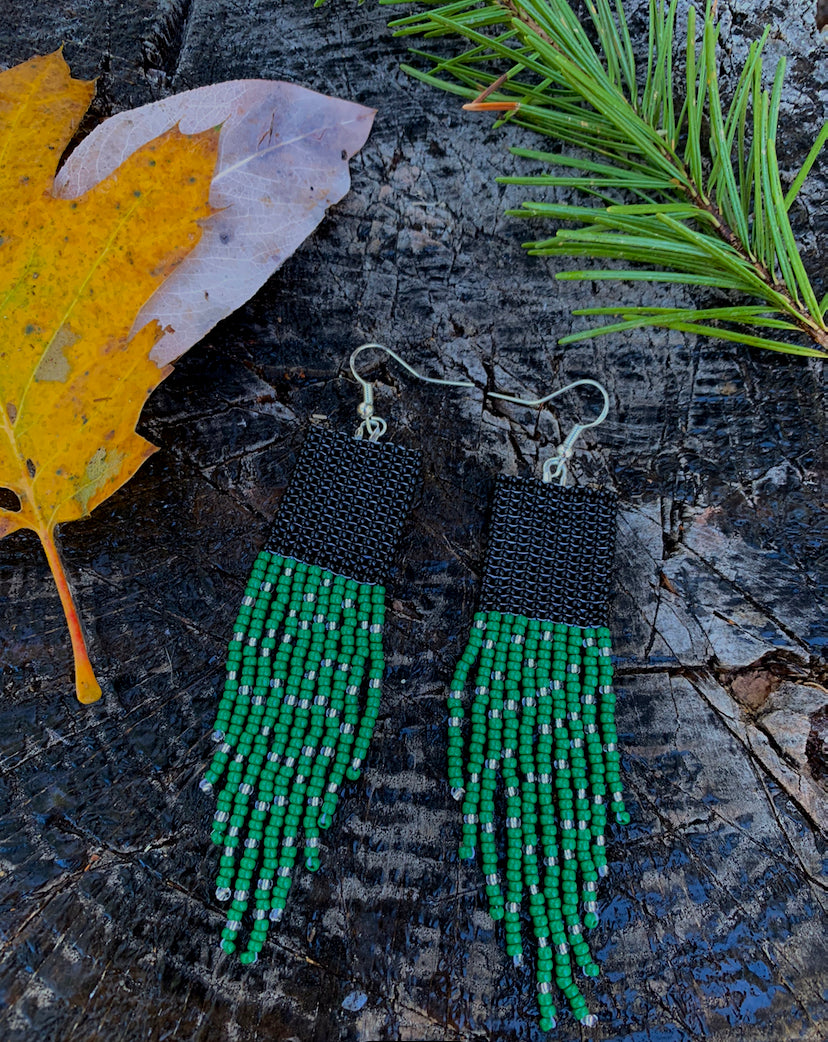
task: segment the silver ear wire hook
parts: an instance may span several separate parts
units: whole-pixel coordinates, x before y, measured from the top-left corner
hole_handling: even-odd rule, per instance
[[[585,431],[602,423],[608,415],[610,404],[608,392],[602,384],[592,379],[579,379],[539,399],[530,400],[496,392],[489,392],[489,397],[500,399],[529,407],[539,407],[564,393],[580,386],[593,386],[603,395],[604,404],[598,418],[586,423],[576,423],[554,455],[546,460],[543,466],[542,479],[547,484],[557,479],[560,485],[566,485],[568,474],[568,462],[573,456],[575,442]]]
[[[469,381],[451,380],[424,376],[411,366],[397,353],[383,345],[376,343],[367,343],[359,346],[351,354],[349,364],[352,374],[363,390],[363,400],[356,410],[361,421],[355,433],[357,440],[366,437],[374,443],[384,435],[387,429],[387,423],[385,419],[374,414],[374,404],[373,385],[360,376],[355,367],[356,358],[363,350],[374,349],[382,351],[392,358],[407,371],[423,382],[440,385],[472,388],[476,385]]]

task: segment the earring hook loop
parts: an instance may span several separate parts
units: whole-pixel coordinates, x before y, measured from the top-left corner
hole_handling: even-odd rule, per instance
[[[560,485],[565,486],[569,475],[568,464],[574,453],[574,446],[579,437],[587,430],[604,422],[609,412],[610,404],[609,394],[601,383],[591,378],[582,378],[574,381],[540,398],[530,400],[497,392],[488,392],[490,397],[530,407],[541,407],[553,399],[580,386],[590,386],[598,390],[603,398],[603,408],[596,419],[583,423],[576,423],[557,450],[555,454],[546,460],[543,466],[542,477],[543,482],[550,483],[557,480]]]
[[[363,390],[363,400],[356,410],[361,421],[355,433],[357,439],[367,438],[376,443],[387,431],[387,420],[374,414],[374,403],[373,384],[366,380],[357,372],[355,364],[359,353],[369,349],[375,349],[385,353],[416,378],[424,382],[439,385],[472,388],[476,385],[468,381],[429,377],[422,374],[408,363],[397,353],[384,345],[372,342],[363,344],[356,348],[350,356],[349,365],[352,374]]]

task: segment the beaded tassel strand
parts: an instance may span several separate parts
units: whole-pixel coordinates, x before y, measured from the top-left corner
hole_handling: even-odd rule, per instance
[[[614,715],[610,633],[605,627],[583,627],[555,623],[493,610],[478,612],[451,684],[448,702],[448,772],[453,796],[462,801],[463,825],[459,856],[473,859],[479,846],[491,917],[503,921],[507,954],[519,965],[524,959],[520,912],[527,909],[537,945],[536,979],[541,1029],[551,1030],[555,1025],[553,982],[566,997],[575,1017],[587,1026],[596,1022],[572,973],[576,966],[589,978],[599,973],[583,933],[597,924],[597,878],[606,874],[605,832],[608,806],[619,825],[630,821],[624,806]],[[466,760],[464,767],[463,696],[476,665]],[[498,868],[496,829],[500,821],[505,835],[506,865],[504,874]],[[502,784],[498,801],[498,773]]]
[[[216,888],[217,899],[231,901],[220,947],[234,953],[243,917],[253,901],[253,925],[240,961],[247,964],[257,961],[270,923],[282,917],[300,842],[306,868],[314,872],[319,866],[319,834],[331,825],[343,779],[357,780],[368,749],[379,710],[383,658],[384,586],[350,580],[329,570],[264,550],[255,561],[228,651],[227,676],[212,735],[219,747],[200,787],[209,792],[222,780],[213,821],[212,842],[223,848]]]

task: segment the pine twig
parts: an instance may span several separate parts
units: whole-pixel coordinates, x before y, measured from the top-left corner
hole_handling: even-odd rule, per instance
[[[592,31],[581,25],[567,0],[426,0],[426,9],[390,23],[399,36],[446,37],[456,48],[448,57],[418,49],[412,53],[429,68],[403,66],[418,79],[468,99],[466,110],[499,112],[498,126],[507,120],[556,139],[576,151],[561,154],[516,147],[514,154],[551,168],[554,172],[497,179],[502,183],[573,189],[599,204],[526,202],[511,215],[554,220],[559,225],[552,236],[524,244],[534,254],[619,262],[621,266],[561,272],[557,277],[663,282],[733,291],[752,300],[719,308],[586,308],[574,313],[613,316],[618,320],[563,339],[562,343],[645,325],[693,332],[799,355],[828,356],[828,292],[819,300],[801,259],[788,213],[828,136],[826,124],[786,193],[781,184],[776,142],[785,60],[779,61],[770,92],[762,87],[762,53],[769,31],[752,45],[727,109],[722,103],[717,72],[718,27],[709,1],[697,36],[696,11],[689,9],[684,55],[683,90],[679,92],[674,56],[677,0],[649,0],[650,19],[645,63],[636,60],[622,1],[586,0]]]

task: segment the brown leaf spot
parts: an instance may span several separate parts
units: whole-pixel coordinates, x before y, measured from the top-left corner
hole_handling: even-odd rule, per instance
[[[17,410],[15,404],[9,401],[6,405],[6,409],[9,420],[13,425],[16,420],[17,414]]]
[[[64,353],[65,349],[69,348],[79,340],[79,336],[72,331],[68,323],[64,323],[53,337],[44,354],[36,371],[35,378],[37,382],[51,381],[66,382],[71,372],[71,366]]]
[[[89,512],[89,503],[95,495],[106,483],[109,479],[117,474],[124,458],[123,454],[116,451],[108,451],[100,446],[88,462],[81,486],[75,496],[85,515]]]

